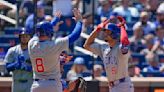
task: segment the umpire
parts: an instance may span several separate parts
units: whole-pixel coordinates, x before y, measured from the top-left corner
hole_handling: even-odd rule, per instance
[[[6,64],[6,68],[10,73],[11,71],[13,75],[12,92],[30,92],[30,90],[32,83],[33,79],[32,81],[32,68],[31,63],[28,52],[28,41],[29,41],[31,37],[29,32],[26,29],[22,28],[21,29],[21,30],[19,34],[20,44],[19,44],[15,46],[10,48],[7,53],[5,57],[4,61]]]

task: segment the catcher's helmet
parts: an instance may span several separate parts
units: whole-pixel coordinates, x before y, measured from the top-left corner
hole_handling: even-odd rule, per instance
[[[36,26],[36,32],[38,36],[45,36],[52,37],[54,32],[53,29],[53,27],[51,23],[47,21],[41,21],[43,22],[39,22]]]
[[[113,39],[118,39],[120,36],[120,29],[117,25],[113,23],[110,23],[106,25],[105,28],[106,29],[110,31],[111,31],[111,35]]]

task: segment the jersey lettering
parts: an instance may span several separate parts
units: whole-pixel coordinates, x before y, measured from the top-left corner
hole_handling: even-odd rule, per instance
[[[111,68],[112,74],[116,74],[117,72],[116,66],[115,68],[114,66]]]
[[[37,72],[44,72],[44,70],[43,59],[41,58],[36,58],[36,66]]]

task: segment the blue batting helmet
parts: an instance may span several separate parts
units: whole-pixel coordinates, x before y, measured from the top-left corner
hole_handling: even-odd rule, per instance
[[[24,34],[31,35],[29,31],[24,28],[20,28],[19,32],[19,36],[23,35]]]
[[[113,23],[110,23],[106,25],[105,28],[106,29],[110,31],[111,31],[111,35],[113,39],[117,39],[120,38],[120,29],[117,25]]]
[[[36,26],[36,32],[38,36],[45,36],[52,37],[54,32],[53,29],[53,27],[51,23],[47,21],[41,21],[43,22],[39,22]]]

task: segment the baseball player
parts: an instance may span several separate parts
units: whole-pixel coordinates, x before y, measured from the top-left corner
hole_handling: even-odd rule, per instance
[[[28,52],[28,42],[30,39],[30,35],[28,31],[26,29],[22,28],[19,35],[20,42],[21,43],[15,46],[10,48],[7,53],[5,57],[4,62],[6,63],[6,67],[9,72],[12,71],[13,75],[12,92],[30,92],[30,89],[33,81],[32,76],[33,75],[32,72],[32,68],[30,58]]]
[[[34,77],[34,81],[31,88],[31,92],[62,92],[62,89],[61,78],[59,57],[61,52],[63,51],[67,51],[68,47],[69,49],[69,44],[71,44],[78,39],[82,30],[82,21],[81,23],[82,17],[79,10],[75,9],[73,11],[75,17],[74,18],[77,22],[75,27],[72,33],[64,38],[52,39],[54,32],[52,25],[52,23],[45,21],[38,23],[36,27],[36,35],[29,41],[28,45],[29,53],[32,64]],[[55,17],[56,21],[53,22],[53,26],[54,25],[58,22],[61,15],[59,13],[57,17]]]
[[[110,92],[134,92],[133,85],[128,74],[128,60],[130,56],[128,45],[129,47],[129,43],[128,38],[125,28],[125,20],[121,17],[119,15],[118,19],[121,23],[118,25],[112,23],[108,23],[110,22],[110,19],[98,25],[98,27],[92,32],[90,36],[86,41],[84,45],[84,48],[98,55],[102,58],[105,68],[107,75],[108,80],[109,82],[109,86]],[[97,37],[100,31],[104,31],[105,35],[104,36],[104,40],[107,41],[101,44],[93,43],[95,38]]]

